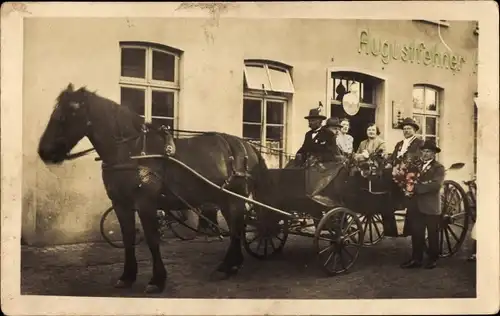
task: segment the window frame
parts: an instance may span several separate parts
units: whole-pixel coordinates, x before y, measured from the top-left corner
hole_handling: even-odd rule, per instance
[[[273,155],[273,151],[267,149],[267,126],[278,126],[282,127],[282,138],[280,148],[278,149],[281,153],[277,155],[279,167],[282,168],[286,163],[286,154],[289,143],[287,137],[289,130],[288,124],[289,108],[290,103],[295,91],[291,70],[293,68],[277,62],[260,60],[245,60],[243,70],[244,74],[242,106],[244,106],[245,100],[256,100],[260,101],[261,107],[261,117],[259,123],[253,122],[244,122],[243,112],[241,124],[242,128],[246,125],[260,125],[261,128],[259,141],[262,147],[258,148],[263,155]],[[248,88],[248,82],[244,84],[248,77],[246,66],[258,66],[264,68],[270,85],[271,90],[261,89]],[[269,71],[269,67],[270,67],[286,72],[292,92],[273,91],[272,78]],[[268,102],[282,102],[283,110],[282,124],[270,123],[267,122],[267,106]],[[244,137],[242,129],[242,138],[251,143],[256,140]]]
[[[424,141],[427,136],[433,136],[438,146],[440,142],[440,124],[442,101],[442,89],[430,85],[420,84],[414,84],[412,91],[412,100],[415,89],[423,89],[423,108],[419,109],[415,107],[412,101],[412,116],[415,120],[415,116],[422,116],[422,123],[419,129],[415,134],[421,136]],[[432,90],[435,94],[435,99],[436,110],[427,110],[426,105],[426,90]],[[436,122],[436,126],[435,129],[436,133],[435,135],[427,134],[426,129],[427,124],[426,119],[428,117],[435,118]]]
[[[159,45],[141,43],[135,44],[131,43],[119,44],[120,53],[119,88],[125,88],[140,89],[145,91],[145,99],[144,103],[145,112],[142,116],[145,122],[150,123],[155,119],[170,119],[173,123],[173,128],[177,128],[178,122],[178,118],[179,96],[181,88],[180,83],[180,66],[181,52],[165,47],[159,47]],[[139,78],[122,76],[122,66],[121,62],[123,57],[123,49],[145,49],[145,74],[144,78]],[[169,55],[174,56],[174,81],[153,80],[153,52],[160,52]],[[153,91],[168,92],[174,93],[173,117],[155,116],[152,115],[153,110],[152,105],[152,97]],[[122,103],[122,97],[120,92],[120,103]]]
[[[295,94],[295,89],[290,71],[287,67],[281,66],[274,63],[268,62],[249,61],[245,61],[244,68],[244,73],[245,79],[249,77],[249,75],[247,71],[247,67],[263,67],[266,73],[268,81],[270,86],[270,90],[266,90],[265,88],[261,88],[257,89],[247,87],[244,89],[251,91],[263,91],[264,93],[271,92],[281,94]],[[278,71],[282,71],[286,73],[291,89],[291,91],[282,91],[274,90],[272,81],[272,77],[270,72],[269,67],[273,68]]]
[[[371,90],[372,96],[372,100],[376,103],[369,103],[361,102],[363,85],[368,82],[356,78],[356,72],[352,72],[352,77],[348,78],[342,78],[342,76],[335,77],[335,72],[330,70],[329,75],[329,79],[332,83],[332,92],[331,97],[329,101],[330,105],[330,113],[333,106],[342,106],[342,102],[335,99],[336,91],[335,92],[336,87],[336,80],[344,81],[344,80],[348,82],[353,81],[359,83],[359,96],[360,100],[359,105],[364,108],[377,109],[376,99],[377,101],[377,87],[374,85]]]

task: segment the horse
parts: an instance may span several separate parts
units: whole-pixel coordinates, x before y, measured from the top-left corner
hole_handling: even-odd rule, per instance
[[[130,288],[136,280],[138,270],[133,242],[135,237],[135,220],[134,211],[137,210],[152,257],[153,274],[145,290],[146,293],[162,293],[167,279],[167,271],[164,266],[159,248],[160,238],[156,216],[157,205],[161,205],[165,209],[187,209],[186,204],[196,208],[206,203],[212,203],[219,206],[230,230],[230,244],[220,264],[210,273],[210,279],[226,279],[236,274],[242,266],[244,259],[241,248],[241,241],[244,229],[245,201],[208,185],[185,168],[167,159],[132,159],[143,154],[161,154],[168,153],[217,185],[240,195],[247,196],[251,194],[260,201],[265,201],[271,183],[266,163],[259,151],[249,143],[239,137],[223,133],[207,132],[188,138],[175,138],[169,129],[156,129],[150,124],[145,124],[143,118],[128,108],[83,87],[76,90],[71,82],[58,96],[52,113],[39,142],[38,155],[45,164],[60,165],[65,161],[87,153],[70,154],[73,147],[83,138],[87,137],[102,161],[102,181],[118,218],[123,238],[125,256],[123,272],[115,284],[115,288]]]

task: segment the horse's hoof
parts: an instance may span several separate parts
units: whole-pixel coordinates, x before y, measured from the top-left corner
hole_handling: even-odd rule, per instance
[[[145,289],[144,292],[148,294],[155,294],[163,292],[163,289],[156,285],[152,284],[148,284]]]
[[[133,282],[131,281],[118,280],[114,286],[116,288],[130,288],[133,284]]]

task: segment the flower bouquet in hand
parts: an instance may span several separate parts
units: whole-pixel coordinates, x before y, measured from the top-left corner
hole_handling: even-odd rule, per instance
[[[369,154],[366,151],[366,155],[367,160],[363,161],[358,164],[358,167],[360,171],[362,176],[369,179],[380,178],[383,174],[384,169],[387,162],[382,149]]]
[[[416,184],[420,175],[421,165],[422,167],[422,161],[416,157],[410,156],[405,156],[400,162],[396,164],[393,168],[392,174],[393,180],[402,190],[405,196],[409,197],[413,196],[415,184]]]

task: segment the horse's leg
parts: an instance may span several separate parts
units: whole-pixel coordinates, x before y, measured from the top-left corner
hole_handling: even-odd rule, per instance
[[[155,200],[148,196],[145,196],[137,202],[137,205],[139,210],[139,214],[145,237],[152,256],[153,266],[153,275],[145,290],[146,293],[159,293],[163,291],[166,283],[167,273],[162,260],[160,250],[160,239],[159,222],[157,218],[157,210]]]
[[[242,201],[232,199],[226,203],[225,207],[221,210],[225,218],[229,225],[230,235],[230,243],[225,256],[222,262],[213,273],[213,278],[218,279],[226,279],[233,275],[237,274],[238,271],[243,263],[244,259],[241,247],[241,240],[244,228],[244,215],[245,205],[243,201]]]
[[[126,288],[131,286],[136,281],[137,271],[138,273],[134,243],[136,235],[135,228],[135,211],[130,207],[125,206],[130,204],[123,203],[113,203],[113,207],[116,215],[119,221],[125,250],[125,260],[123,273],[115,285],[116,288]]]

